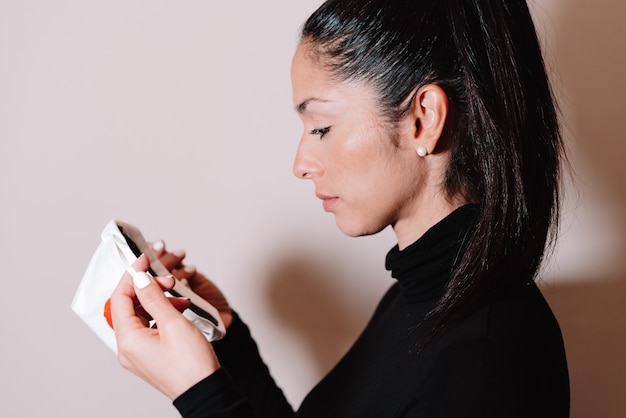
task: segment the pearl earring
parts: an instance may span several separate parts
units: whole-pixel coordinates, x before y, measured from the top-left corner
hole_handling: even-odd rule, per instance
[[[428,153],[425,147],[424,147],[421,146],[416,149],[417,154],[421,157],[425,157],[427,154]]]

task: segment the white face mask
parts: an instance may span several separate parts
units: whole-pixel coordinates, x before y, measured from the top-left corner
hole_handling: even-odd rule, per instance
[[[101,242],[94,253],[77,290],[71,305],[73,311],[117,354],[117,345],[114,332],[105,315],[105,306],[125,271],[129,272],[133,277],[140,274],[154,274],[158,276],[167,276],[172,274],[160,263],[141,233],[136,227],[120,221],[112,220],[105,226],[101,234]],[[220,340],[225,334],[225,328],[217,309],[196,294],[188,287],[177,279],[174,288],[165,294],[169,296],[190,298],[191,306],[182,314],[199,329],[209,341]],[[131,266],[140,254],[145,254],[150,260],[150,269],[148,273],[136,272]]]

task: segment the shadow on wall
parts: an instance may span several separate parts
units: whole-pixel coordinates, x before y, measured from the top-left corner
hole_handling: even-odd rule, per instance
[[[626,2],[612,0],[588,1],[584,0],[562,1],[554,17],[556,40],[556,71],[560,79],[559,93],[566,119],[567,138],[572,146],[578,178],[604,202],[579,202],[583,206],[608,205],[620,219],[614,219],[617,236],[626,237],[626,137],[623,125],[626,100]],[[626,312],[626,261],[620,260],[610,268],[613,273],[587,277],[568,283],[565,276],[554,285],[543,289],[561,325],[565,340],[570,372],[572,403],[572,418],[605,418],[626,417]],[[615,254],[626,254],[626,248],[620,248]]]
[[[274,315],[285,325],[302,337],[311,352],[311,356],[315,362],[317,372],[320,378],[330,370],[353,343],[365,325],[363,320],[371,315],[374,307],[363,302],[362,307],[341,298],[345,291],[340,289],[338,283],[346,279],[338,277],[338,271],[326,262],[314,259],[314,257],[293,255],[278,261],[268,275],[268,299]]]

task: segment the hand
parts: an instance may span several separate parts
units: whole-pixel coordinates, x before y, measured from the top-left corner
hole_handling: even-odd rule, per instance
[[[211,345],[200,331],[177,310],[163,292],[174,285],[173,277],[152,279],[148,276],[139,274],[135,279],[125,272],[111,297],[111,310],[118,350],[118,358],[121,365],[147,382],[173,400],[192,386],[218,369],[220,365]],[[149,266],[148,257],[142,256],[133,265],[136,271],[145,272]],[[144,312],[156,321],[157,327],[149,327]]]
[[[158,241],[152,245],[153,251],[163,265],[175,276],[180,280],[186,282],[193,291],[214,306],[219,312],[226,329],[228,329],[233,319],[232,312],[226,298],[216,285],[200,272],[196,271],[195,267],[182,264],[185,257],[185,252],[168,252],[163,241]]]

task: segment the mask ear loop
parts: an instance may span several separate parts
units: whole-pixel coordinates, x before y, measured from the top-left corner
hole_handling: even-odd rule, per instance
[[[145,282],[146,280],[150,280],[151,276],[148,272],[138,272],[132,267],[122,249],[116,239],[114,243],[121,261],[125,269],[133,278],[133,282]]]

